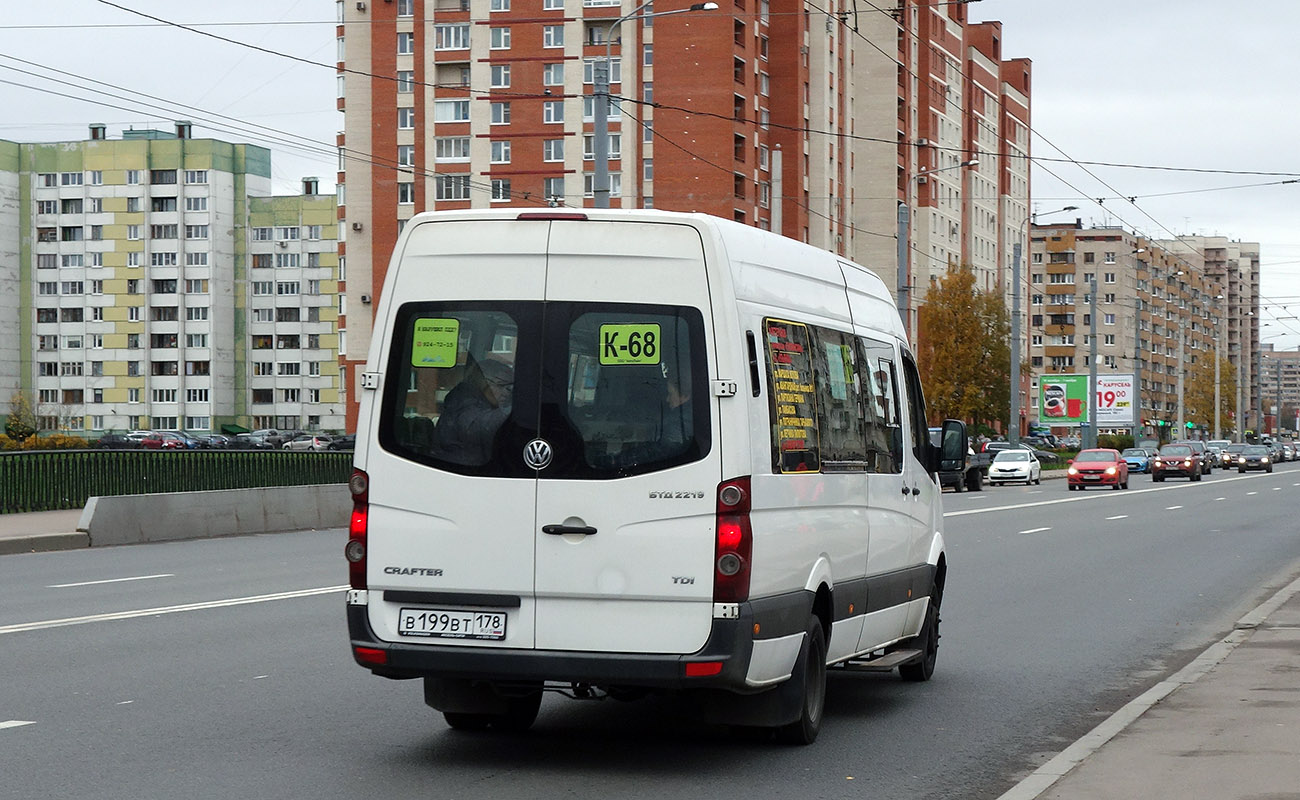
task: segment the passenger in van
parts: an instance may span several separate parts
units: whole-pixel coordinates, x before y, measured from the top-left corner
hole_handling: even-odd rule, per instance
[[[434,433],[435,454],[442,459],[467,466],[481,466],[491,459],[493,443],[497,432],[509,415],[513,393],[513,367],[500,361],[489,359],[476,361],[471,358],[465,376],[446,396]]]
[[[661,426],[660,443],[665,455],[679,455],[694,440],[693,423],[690,402],[690,391],[689,376],[664,364],[662,368],[665,379],[665,395],[661,408]]]

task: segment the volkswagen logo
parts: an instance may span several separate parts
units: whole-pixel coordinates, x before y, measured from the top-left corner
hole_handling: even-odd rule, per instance
[[[547,467],[552,462],[553,452],[549,443],[542,439],[534,439],[525,446],[523,455],[526,465],[535,470],[539,471]]]

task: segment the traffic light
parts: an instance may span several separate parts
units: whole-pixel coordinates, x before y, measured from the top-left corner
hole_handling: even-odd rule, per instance
[[[1189,421],[1185,423],[1185,427],[1189,430],[1194,429],[1195,427],[1195,423],[1190,421]]]

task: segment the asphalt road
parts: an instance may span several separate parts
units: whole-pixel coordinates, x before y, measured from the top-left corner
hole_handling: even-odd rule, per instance
[[[1300,528],[1294,520],[1299,465],[1284,465],[1271,475],[1216,472],[1201,483],[1155,483],[1138,475],[1128,491],[1067,492],[1064,481],[946,495],[950,565],[938,672],[928,684],[906,684],[893,675],[832,674],[823,735],[810,749],[734,739],[724,729],[697,724],[669,701],[583,703],[548,696],[536,727],[523,737],[453,733],[422,701],[419,683],[377,679],[351,662],[343,619],[343,531],[311,532],[0,557],[0,798],[62,797],[311,798],[436,796],[440,798],[657,798],[702,795],[718,798],[994,797],[1130,698],[1174,670],[1300,569]]]

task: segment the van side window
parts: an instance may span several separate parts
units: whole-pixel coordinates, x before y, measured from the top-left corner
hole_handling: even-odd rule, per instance
[[[866,467],[866,433],[868,419],[865,415],[858,366],[858,358],[852,335],[829,329],[814,326],[810,328],[813,349],[812,358],[816,399],[816,416],[821,448],[821,467],[823,472],[863,471]]]
[[[772,318],[764,318],[764,333],[771,401],[770,405],[774,472],[783,473],[818,472],[821,468],[821,446],[819,437],[817,403],[808,326],[802,323]]]
[[[894,364],[894,350],[892,345],[859,336],[858,345],[862,352],[861,360],[865,374],[864,384],[865,408],[870,415],[867,430],[867,453],[868,471],[876,473],[900,473],[902,466],[902,440],[899,416],[899,394]]]
[[[923,463],[927,462],[925,451],[928,444],[927,423],[924,399],[918,370],[910,354],[904,352],[903,365],[907,384],[908,412],[911,430],[911,444],[916,457]]]

